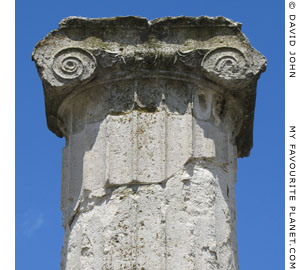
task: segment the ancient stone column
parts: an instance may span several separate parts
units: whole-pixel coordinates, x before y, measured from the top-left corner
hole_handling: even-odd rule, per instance
[[[43,83],[48,127],[59,137],[65,137],[66,143],[63,154],[61,200],[65,238],[62,252],[61,269],[108,270],[132,269],[143,270],[213,270],[238,270],[236,231],[235,183],[236,179],[237,158],[248,156],[252,145],[252,134],[257,80],[266,67],[266,59],[251,46],[241,31],[241,25],[222,17],[214,18],[203,16],[198,18],[188,17],[167,17],[151,21],[138,17],[123,17],[96,19],[72,17],[64,19],[57,30],[53,31],[36,45],[33,55],[39,74]]]

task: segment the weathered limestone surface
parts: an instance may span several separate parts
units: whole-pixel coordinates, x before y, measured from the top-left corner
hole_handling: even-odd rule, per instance
[[[51,33],[36,45],[33,56],[44,87],[48,128],[60,137],[64,136],[66,140],[63,157],[61,205],[65,238],[62,252],[61,269],[94,269],[112,270],[127,269],[152,270],[168,269],[172,270],[207,269],[238,270],[236,235],[235,231],[236,217],[235,197],[236,161],[238,157],[248,156],[252,145],[252,132],[257,80],[266,67],[266,59],[252,47],[240,30],[242,25],[222,17],[212,18],[203,16],[198,18],[186,17],[170,17],[157,19],[153,21],[137,17],[122,17],[98,19],[72,17],[62,20],[59,28]]]

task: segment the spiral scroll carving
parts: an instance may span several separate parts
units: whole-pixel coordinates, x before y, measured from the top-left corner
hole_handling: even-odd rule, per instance
[[[85,80],[91,77],[95,70],[97,66],[96,60],[93,55],[86,51],[80,48],[68,48],[60,51],[55,55],[52,67],[53,72],[55,75],[55,77],[61,81],[78,79],[81,80]]]
[[[234,88],[239,87],[243,84],[247,83],[247,78],[249,78],[249,74],[247,74],[249,65],[245,57],[242,52],[237,49],[233,48],[226,47],[222,47],[213,50],[207,53],[203,58],[201,66],[204,71],[206,76],[210,79],[224,86],[230,87]]]

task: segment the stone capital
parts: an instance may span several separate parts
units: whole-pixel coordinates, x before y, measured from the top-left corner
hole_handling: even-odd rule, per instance
[[[233,100],[241,109],[234,128],[239,131],[235,134],[239,157],[248,156],[252,146],[252,132],[257,80],[266,67],[266,59],[250,45],[248,40],[241,32],[241,24],[233,22],[223,17],[168,17],[149,21],[144,18],[128,16],[124,17],[93,19],[70,17],[61,21],[58,29],[53,31],[37,44],[33,53],[33,57],[44,86],[48,128],[60,137],[67,135],[63,116],[59,113],[64,103],[70,97],[99,85],[142,78],[152,79],[162,78],[190,83],[201,86],[201,94],[205,93],[205,88],[209,88],[222,95],[223,99],[228,99],[228,105]],[[130,106],[139,106],[147,110],[153,110],[157,105],[159,101],[150,95],[142,97],[133,97],[132,104],[118,109],[127,111]],[[120,113],[112,108],[108,108],[108,112]]]

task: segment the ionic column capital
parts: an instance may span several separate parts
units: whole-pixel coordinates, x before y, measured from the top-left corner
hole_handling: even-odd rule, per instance
[[[203,16],[197,18],[187,17],[170,17],[149,21],[143,18],[130,16],[113,18],[93,19],[70,17],[63,20],[58,29],[52,32],[37,44],[33,54],[33,59],[36,64],[44,86],[46,108],[48,127],[60,137],[65,135],[63,129],[63,120],[59,114],[59,109],[67,97],[106,83],[137,78],[166,78],[204,86],[218,92],[224,97],[233,97],[242,109],[242,126],[235,129],[241,130],[236,135],[239,156],[247,156],[252,146],[252,130],[255,101],[256,83],[261,73],[266,69],[266,59],[250,45],[247,39],[240,31],[242,25],[221,17],[214,18]]]

